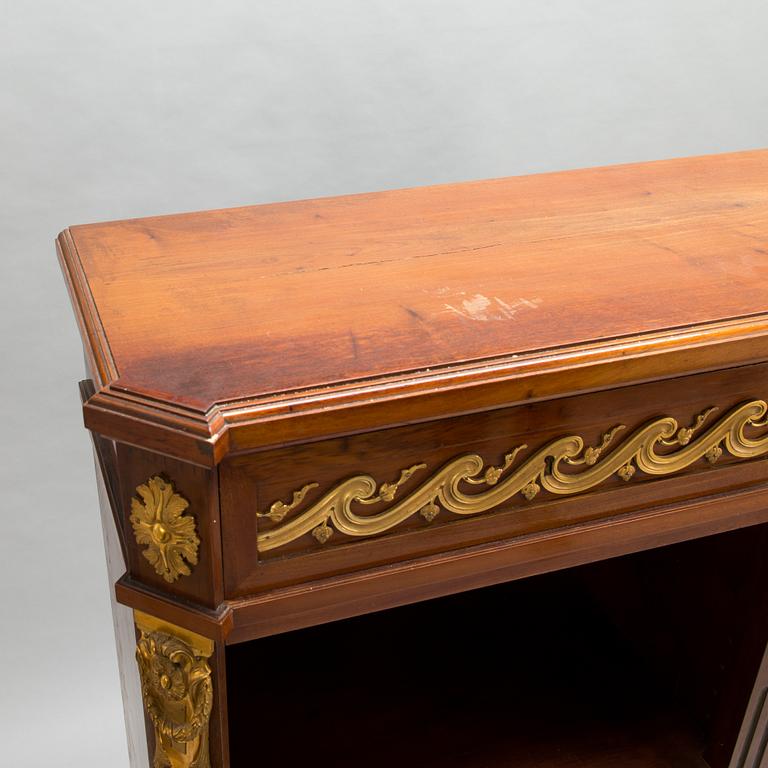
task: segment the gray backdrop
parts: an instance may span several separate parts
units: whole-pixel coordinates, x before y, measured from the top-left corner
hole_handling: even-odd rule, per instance
[[[104,561],[89,443],[81,424],[76,383],[82,372],[80,343],[54,253],[53,238],[65,225],[108,219],[758,147],[768,144],[768,4],[763,0],[479,0],[460,2],[420,0],[223,1],[3,1],[0,5],[0,210],[2,354],[0,586],[0,742],[4,767],[127,766]]]

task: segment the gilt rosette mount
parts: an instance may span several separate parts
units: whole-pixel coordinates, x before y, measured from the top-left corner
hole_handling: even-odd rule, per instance
[[[639,472],[652,476],[676,474],[701,460],[714,465],[726,450],[734,459],[749,459],[768,454],[768,433],[752,433],[768,425],[766,401],[754,400],[737,405],[719,419],[714,418],[717,407],[706,408],[690,425],[681,427],[672,416],[654,419],[622,439],[617,436],[627,428],[617,424],[606,431],[599,445],[585,447],[582,437],[570,434],[551,441],[518,463],[518,456],[529,447],[520,444],[509,451],[500,466],[487,466],[478,454],[464,454],[452,460],[399,501],[373,514],[361,514],[365,506],[395,501],[401,486],[427,467],[419,463],[402,471],[397,481],[380,485],[369,474],[356,475],[336,485],[302,511],[298,511],[308,493],[319,486],[310,482],[294,492],[291,502],[277,501],[257,516],[278,524],[257,534],[257,550],[263,552],[278,548],[310,533],[320,545],[330,541],[335,530],[350,537],[378,536],[417,514],[430,523],[444,510],[462,516],[481,514],[510,500],[518,494],[529,503],[543,490],[556,495],[571,495],[585,492],[616,476],[628,482]],[[473,486],[482,490],[470,492]]]
[[[175,491],[172,483],[159,476],[153,476],[144,484],[139,485],[136,489],[137,497],[132,498],[130,519],[138,546],[144,547],[143,556],[166,582],[173,583],[181,576],[191,574],[191,566],[197,564],[200,541],[197,535],[194,517],[185,513],[190,503]]]

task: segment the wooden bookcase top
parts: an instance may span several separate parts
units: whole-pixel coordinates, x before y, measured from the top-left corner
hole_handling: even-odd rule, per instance
[[[59,235],[58,246],[91,365],[101,379],[85,408],[86,422],[95,431],[203,464],[217,463],[227,452],[388,426],[757,361],[768,357],[768,151],[762,150],[77,226]]]

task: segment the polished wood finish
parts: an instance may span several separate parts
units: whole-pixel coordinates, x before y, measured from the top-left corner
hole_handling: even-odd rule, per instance
[[[768,647],[761,663],[747,709],[746,716],[743,720],[729,768],[764,768],[768,755],[766,751],[768,747]]]
[[[477,718],[466,732],[479,752],[446,751],[439,764],[677,766],[759,768],[764,761],[766,665],[757,674],[768,639],[768,592],[762,547],[768,540],[768,462],[761,453],[702,455],[672,473],[637,470],[626,478],[615,466],[599,483],[571,495],[513,493],[480,514],[413,515],[372,536],[313,536],[310,530],[274,549],[258,549],[257,537],[286,523],[262,514],[313,482],[295,515],[353,476],[393,483],[407,466],[426,465],[398,489],[398,501],[460,455],[478,454],[489,468],[522,443],[519,464],[556,439],[574,436],[595,447],[615,425],[624,425],[602,458],[663,417],[675,420],[672,443],[654,443],[664,457],[682,448],[676,431],[709,414],[694,440],[733,409],[768,399],[768,150],[73,227],[59,235],[57,247],[84,343],[88,380],[82,386],[84,421],[93,434],[120,642],[130,729],[140,721],[124,605],[212,641],[211,766],[239,768],[270,753],[248,741],[265,723],[270,706],[291,710],[305,674],[321,712],[343,705],[345,674],[329,649],[317,656],[312,637],[332,648],[350,648],[349,622],[369,622],[386,641],[389,616],[427,616],[434,598],[466,605],[463,632],[486,621],[492,595],[508,594],[511,624],[525,628],[525,596],[551,583],[584,588],[611,619],[584,612],[581,628],[612,653],[629,648],[655,675],[681,680],[676,707],[661,712],[664,689],[643,693],[644,715],[635,722],[631,706],[614,720],[594,719],[568,731],[566,714],[549,706],[568,691],[567,677],[548,677],[539,656],[511,709],[538,700],[539,713],[526,732],[502,729],[507,719]],[[150,478],[159,478],[186,502],[183,515],[199,543],[186,574],[159,569],[143,555],[147,546],[164,547],[169,529],[151,527],[154,544],[136,540],[130,501]],[[430,743],[457,734],[497,675],[489,669],[472,681],[459,713],[435,719],[413,749],[430,755]],[[413,639],[406,659],[417,671],[434,653],[448,665],[456,659],[452,637],[426,635]],[[316,746],[302,731],[323,725],[311,711],[296,711],[297,749]],[[675,654],[655,653],[663,626],[674,626]],[[598,685],[594,678],[595,703],[632,697]],[[385,702],[367,712],[378,729],[392,714]],[[381,500],[366,508],[357,500],[358,513],[372,516],[396,502]],[[758,417],[746,425],[747,439],[766,435]],[[132,768],[146,768],[140,749],[132,749]],[[407,714],[418,725],[419,697]],[[584,684],[570,690],[577,704]]]
[[[59,236],[58,246],[99,386],[85,410],[87,425],[100,433],[203,464],[214,464],[229,452],[476,411],[500,405],[750,362],[766,356],[761,340],[768,326],[764,298],[768,284],[768,151],[723,155],[74,227]]]
[[[420,601],[605,559],[768,521],[768,506],[765,502],[768,485],[764,484],[750,490],[723,496],[717,495],[600,521],[483,545],[458,549],[448,553],[409,560],[402,564],[382,566],[283,588],[229,602],[233,612],[233,625],[226,642],[233,643]]]
[[[123,702],[129,761],[131,767],[148,765],[149,750],[142,705],[140,680],[135,660],[136,636],[133,619],[133,611],[118,601],[117,594],[110,595],[121,691]],[[106,465],[101,449],[104,447],[97,442],[95,452],[95,467],[109,583],[114,583],[126,570],[123,542],[117,534],[120,526],[115,523],[115,497],[110,489],[104,469]]]
[[[120,477],[122,498],[126,500],[124,511],[126,535],[129,542],[128,571],[143,583],[162,590],[167,594],[198,602],[209,608],[216,608],[223,600],[220,518],[218,511],[218,478],[216,473],[198,466],[122,444],[117,445],[117,466]],[[143,548],[136,545],[128,516],[131,498],[136,496],[136,488],[154,475],[161,475],[173,482],[194,511],[194,517],[201,544],[198,553],[198,562],[191,570],[191,574],[168,584],[143,555]]]
[[[329,542],[321,546],[309,533],[288,545],[260,554],[254,549],[257,533],[277,526],[268,519],[256,517],[278,499],[289,500],[294,490],[311,481],[319,484],[307,494],[307,505],[318,499],[340,480],[365,472],[380,482],[397,480],[400,470],[428,459],[428,466],[413,477],[398,494],[404,496],[449,460],[465,453],[480,453],[489,466],[502,464],[504,455],[517,445],[529,446],[515,462],[519,464],[550,440],[565,435],[581,435],[587,445],[598,445],[605,430],[622,423],[628,433],[655,417],[670,415],[686,426],[708,407],[716,404],[721,412],[768,389],[768,365],[763,364],[597,393],[490,411],[484,413],[233,457],[220,465],[221,511],[228,523],[224,529],[226,595],[232,597],[375,564],[383,564],[476,544],[572,525],[660,504],[739,489],[752,483],[768,482],[768,462],[738,463],[723,457],[714,468],[703,459],[683,475],[666,478],[634,477],[628,494],[628,484],[616,475],[587,494],[564,497],[542,491],[530,502],[520,496],[483,515],[465,517],[444,511],[428,524],[418,514],[377,538],[352,538],[337,532]]]

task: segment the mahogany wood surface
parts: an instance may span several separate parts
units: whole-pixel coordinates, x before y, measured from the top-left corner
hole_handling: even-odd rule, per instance
[[[763,484],[742,492],[707,497],[560,529],[419,558],[392,565],[381,566],[282,588],[227,602],[232,611],[232,628],[227,637],[230,644],[424,600],[570,567],[749,526],[768,521],[768,485]],[[131,604],[134,598],[126,593],[126,600]]]
[[[221,537],[218,509],[218,477],[216,472],[128,445],[117,444],[117,469],[120,477],[121,495],[124,502],[123,516],[128,543],[127,570],[143,582],[179,599],[199,603],[210,609],[216,609],[223,599]],[[129,517],[131,499],[137,496],[136,488],[154,475],[160,475],[171,481],[189,503],[194,512],[195,523],[201,543],[197,552],[198,562],[188,575],[169,584],[144,557],[142,547],[137,547]]]
[[[755,680],[746,715],[742,724],[729,768],[762,768],[765,764],[768,747],[768,648],[766,648],[758,673]]]
[[[444,510],[430,523],[417,514],[380,536],[355,538],[336,532],[326,544],[319,544],[310,533],[286,545],[258,555],[256,545],[257,533],[281,525],[256,516],[278,500],[290,501],[294,491],[311,482],[319,485],[309,491],[300,510],[317,501],[343,479],[368,473],[379,483],[395,481],[403,468],[426,463],[398,492],[400,500],[449,461],[465,454],[480,454],[488,466],[498,466],[515,446],[527,445],[515,461],[517,466],[551,440],[567,435],[581,436],[587,445],[599,445],[603,433],[617,425],[626,425],[609,448],[615,448],[624,437],[656,417],[673,416],[682,427],[694,422],[696,415],[713,406],[718,407],[710,422],[742,402],[768,396],[768,364],[738,368],[519,406],[421,424],[232,457],[220,464],[221,512],[223,519],[225,594],[232,597],[364,567],[381,564],[612,516],[650,506],[725,492],[768,480],[768,461],[732,462],[726,455],[713,467],[703,459],[680,475],[661,479],[637,474],[629,484],[616,475],[584,495],[558,496],[543,490],[530,502],[519,495],[489,512],[473,516],[456,515]],[[363,514],[378,513],[387,506],[381,502],[366,509],[358,507]]]
[[[768,151],[747,152],[73,227],[59,237],[60,253],[100,389],[86,407],[87,425],[101,433],[203,464],[216,463],[228,452],[451,415],[500,405],[764,359],[768,276]]]
[[[255,725],[278,738],[290,710],[304,681],[325,696],[305,720],[320,729],[315,743],[303,734],[301,748],[323,747],[322,712],[340,711],[367,686],[354,667],[370,652],[385,657],[387,609],[420,612],[419,603],[442,597],[473,602],[479,589],[510,582],[509,595],[524,595],[526,578],[646,551],[640,576],[617,560],[593,567],[592,587],[629,635],[622,648],[652,645],[673,625],[687,651],[656,665],[655,670],[688,669],[686,706],[635,719],[632,707],[606,726],[602,716],[568,728],[588,679],[549,721],[558,741],[549,744],[541,730],[555,685],[536,689],[537,665],[516,707],[540,700],[542,713],[527,735],[493,740],[506,721],[492,712],[484,720],[469,698],[458,715],[447,713],[419,746],[428,765],[430,743],[456,735],[468,717],[467,749],[486,749],[472,765],[703,766],[701,733],[686,718],[706,723],[710,768],[724,768],[735,743],[750,768],[763,764],[765,669],[747,706],[766,636],[763,546],[768,522],[768,459],[753,453],[703,457],[671,474],[639,464],[627,482],[619,463],[597,484],[572,495],[509,493],[492,508],[474,516],[416,514],[373,537],[304,535],[271,550],[257,551],[257,535],[286,521],[259,516],[306,484],[317,483],[291,515],[300,514],[343,480],[363,474],[390,484],[410,465],[427,465],[398,490],[398,501],[460,454],[479,454],[487,466],[501,466],[507,453],[525,442],[518,464],[554,439],[576,435],[593,447],[618,423],[626,427],[602,458],[645,424],[666,416],[686,428],[713,405],[715,421],[737,405],[768,398],[768,150],[728,154],[72,227],[60,234],[56,245],[83,339],[89,382],[83,385],[85,423],[94,435],[113,581],[122,554],[127,572],[115,583],[118,602],[215,640],[211,756],[213,768],[238,767],[265,756],[249,747]],[[146,561],[128,519],[135,488],[157,474],[185,498],[200,544],[191,572],[169,583]],[[409,647],[407,660],[441,653],[440,674],[482,657],[483,648],[457,654],[453,626],[464,651],[481,610],[468,622],[452,616],[439,637],[423,637]],[[350,648],[344,621],[368,614],[370,623],[385,622],[378,641]],[[628,661],[594,701],[634,705],[630,694],[611,687],[637,672]],[[652,550],[691,541],[683,578],[664,551],[657,570]],[[587,610],[581,618],[598,643],[615,648]],[[468,765],[457,750],[443,749],[440,765]],[[364,730],[372,714],[363,709],[349,713],[353,727]],[[399,709],[383,706],[372,715],[383,729]],[[468,692],[480,693],[497,674],[488,668]],[[635,611],[625,585],[654,604]],[[525,630],[523,604],[514,604],[507,617]],[[399,714],[420,721],[418,696]],[[687,444],[681,440],[655,443],[662,454]],[[393,498],[362,508],[361,514],[380,513]],[[755,728],[737,732],[744,709]],[[747,437],[765,433],[765,425],[748,423]],[[572,569],[557,582],[573,586],[578,577]],[[337,655],[349,651],[354,663],[340,667]],[[555,641],[568,638],[566,626],[553,628]],[[542,644],[518,647],[524,656]]]
[[[118,667],[123,706],[130,768],[144,768],[149,765],[150,746],[147,737],[151,734],[146,727],[139,674],[135,659],[136,639],[133,611],[120,602],[118,597],[114,592],[110,597]],[[126,568],[122,543],[119,539],[115,522],[114,496],[109,490],[103,462],[96,448],[95,468],[108,577],[110,584],[120,578]]]

